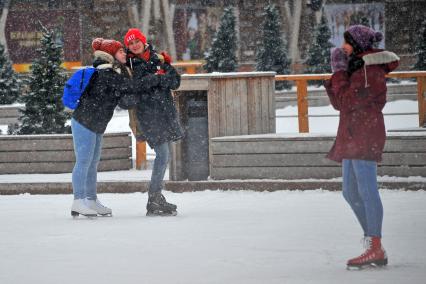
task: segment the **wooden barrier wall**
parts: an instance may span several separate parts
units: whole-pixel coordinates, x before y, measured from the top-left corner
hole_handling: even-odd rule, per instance
[[[0,136],[0,174],[48,173],[63,173],[72,172],[75,162],[72,135],[67,134],[61,135],[26,135]],[[98,169],[99,171],[128,170],[132,168],[132,163],[131,138],[130,133],[111,133],[104,135],[101,159]]]
[[[187,110],[188,102],[188,98],[195,95],[203,97],[207,100],[208,110],[207,118],[208,120],[208,139],[219,136],[224,136],[250,134],[274,133],[276,129],[275,120],[275,72],[240,72],[236,73],[216,73],[189,75],[182,75],[182,79],[180,88],[174,92],[178,111],[183,125],[186,129],[188,118]],[[187,157],[185,150],[186,139],[177,143],[173,144],[170,171],[170,180],[183,180],[187,179],[186,166]]]
[[[264,135],[252,135],[228,137],[219,137],[211,139],[212,161],[211,159],[210,177],[214,179],[299,179],[322,178],[327,179],[341,176],[341,165],[325,158],[335,139],[334,135],[296,134],[291,135],[281,134],[266,134]],[[383,159],[378,168],[378,175],[383,175],[403,177],[412,176],[426,176],[426,131],[405,133],[389,133],[387,139],[384,151]]]

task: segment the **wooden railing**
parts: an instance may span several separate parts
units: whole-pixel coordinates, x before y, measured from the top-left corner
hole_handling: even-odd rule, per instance
[[[326,80],[331,78],[331,74],[298,74],[296,75],[276,75],[276,81],[295,81],[297,92],[298,115],[299,129],[299,133],[309,133],[308,106],[308,81],[313,80]],[[413,78],[417,78],[417,93],[418,103],[419,125],[422,128],[426,122],[426,71],[403,71],[401,72],[392,72],[387,75],[388,78],[396,78],[400,79]]]
[[[275,81],[293,81],[296,83],[297,93],[298,111],[299,133],[309,133],[308,105],[308,81],[313,80],[326,80],[331,78],[331,74],[299,74],[295,75],[275,75]],[[425,125],[426,121],[426,71],[403,71],[401,72],[392,72],[387,75],[388,78],[396,78],[400,79],[415,78],[417,79],[417,92],[418,104],[419,126],[421,127]],[[145,142],[137,142],[136,159],[136,168],[139,169],[144,168],[146,164],[146,147]],[[174,66],[180,68],[186,68],[186,73],[191,74],[195,73],[196,69],[201,67],[204,64],[201,62],[178,62],[173,64]]]
[[[185,73],[188,74],[194,74],[199,73],[201,72],[196,72],[200,70],[205,63],[202,61],[179,61],[177,62],[173,62],[172,64],[175,68],[179,68],[185,70]]]

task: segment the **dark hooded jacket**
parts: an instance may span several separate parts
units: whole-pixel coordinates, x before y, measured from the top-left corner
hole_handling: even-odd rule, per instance
[[[180,76],[174,68],[169,64],[162,62],[161,58],[148,46],[148,53],[145,53],[146,60],[129,54],[127,66],[131,68],[134,81],[144,81],[146,77],[154,75],[159,78],[159,83],[155,86],[147,88],[141,88],[136,94],[121,101],[120,106],[127,108],[134,107],[136,119],[137,130],[134,132],[137,140],[142,141],[147,141],[151,148],[167,142],[177,141],[183,137],[183,131],[179,121],[178,115],[171,92],[171,90],[177,89],[180,85]]]
[[[391,52],[380,50],[372,50],[356,55],[364,61],[362,68],[355,68],[351,75],[346,71],[339,71],[333,74],[330,80],[325,81],[325,86],[327,93],[334,108],[340,112],[339,125],[335,142],[327,157],[332,160],[340,162],[344,159],[357,159],[364,160],[381,161],[386,136],[385,131],[384,119],[382,111],[386,102],[386,92],[387,92],[385,75],[395,69],[398,65],[399,57]]]
[[[103,134],[107,126],[113,115],[115,109],[121,99],[145,88],[150,87],[159,83],[158,78],[153,75],[145,77],[143,81],[135,81],[131,80],[125,66],[115,63],[113,57],[107,53],[102,51],[96,51],[93,66],[97,69],[92,77],[86,90],[82,95],[78,106],[73,113],[73,118],[81,124],[93,132]]]

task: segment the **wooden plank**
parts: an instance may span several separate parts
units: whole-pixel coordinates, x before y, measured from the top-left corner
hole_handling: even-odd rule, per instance
[[[11,136],[0,137],[0,151],[24,151],[29,150],[33,151],[42,150],[58,151],[65,150],[72,150],[73,146],[72,135],[68,135],[66,136],[56,136],[51,137],[47,136],[36,136],[32,139],[28,136],[23,137],[21,136],[14,136],[10,140]],[[111,136],[109,135],[104,135],[103,142],[103,148],[114,148],[131,147],[131,138],[127,132],[126,134],[118,136],[118,135]]]
[[[302,140],[296,141],[292,140],[258,141],[239,141],[237,142],[229,141],[228,142],[213,140],[211,142],[213,154],[259,153],[289,153],[296,152],[301,153],[305,152],[310,153],[328,153],[334,143],[334,139],[330,139],[324,140]],[[388,141],[385,146],[384,153],[399,153],[403,151],[405,153],[426,153],[426,139],[423,140],[404,140]]]
[[[248,113],[248,81],[246,80],[239,80],[239,86],[240,106],[240,128],[241,134],[245,135],[249,134]]]
[[[194,74],[184,74],[181,76],[182,80],[195,79],[205,79],[209,80],[216,79],[225,79],[246,78],[272,77],[275,76],[276,72],[265,71],[267,72],[261,72],[257,71],[255,72],[223,72],[225,73],[217,72],[212,73]]]
[[[220,87],[217,81],[211,80],[209,90],[207,94],[208,98],[208,120],[209,134],[209,138],[216,137],[220,136],[220,129],[221,125],[220,120],[221,120],[220,105]]]
[[[261,167],[278,167],[283,166],[287,167],[292,166],[335,166],[337,163],[326,158],[325,153],[276,153],[268,154],[261,153],[257,154],[243,154],[221,155],[214,154],[213,157],[212,163],[214,167],[254,167],[252,166]],[[424,166],[426,172],[426,153],[385,153],[383,156],[383,161],[378,165],[383,166],[399,166],[403,165],[410,166]]]
[[[183,91],[202,90],[208,90],[209,88],[209,80],[207,79],[193,79],[191,78],[185,79],[183,75],[182,78],[181,83],[177,91]]]
[[[296,141],[298,142],[290,141],[276,141],[254,142],[249,142],[245,141],[236,143],[229,142],[229,143],[224,142],[222,143],[211,141],[211,147],[213,154],[233,154],[256,153],[268,153],[272,154],[281,153],[328,153],[328,152],[333,144],[333,141],[329,140],[330,141]]]
[[[426,122],[426,77],[417,77],[417,84],[418,90],[417,88],[418,103],[419,123],[419,127],[424,127]]]
[[[239,135],[243,134],[241,130],[241,109],[242,107],[240,98],[241,96],[239,86],[239,81],[242,79],[236,79],[231,81],[232,85],[232,108],[233,124],[232,129],[233,127],[233,135]]]
[[[307,85],[307,81],[303,80],[298,80],[297,82],[296,80],[297,92],[298,110],[298,114],[299,132],[302,133],[309,133],[309,127],[308,108],[308,104]]]
[[[227,129],[228,121],[227,112],[227,108],[226,103],[227,105],[226,91],[226,87],[225,82],[221,81],[218,81],[219,83],[220,88],[219,89],[220,98],[221,118],[220,132],[220,136],[227,136]]]
[[[247,88],[248,86],[247,93],[247,115],[248,121],[247,119],[248,127],[248,134],[256,134],[255,129],[255,122],[256,118],[255,114],[256,110],[255,97],[255,79],[250,77],[247,81]]]
[[[254,115],[255,119],[254,123],[255,127],[253,132],[250,134],[258,134],[262,133],[262,98],[261,94],[262,90],[261,80],[262,79],[259,78],[255,79],[254,92],[255,101],[254,99],[255,109],[255,113]]]
[[[16,174],[39,173],[71,173],[74,166],[74,162],[46,162],[42,163],[0,163],[0,174]],[[98,167],[98,171],[126,170],[131,169],[132,165],[131,160],[127,159],[123,159],[119,160],[107,160],[101,161]]]
[[[385,175],[389,176],[406,177],[415,176],[419,176],[426,177],[426,167],[406,166],[379,166],[378,169],[378,175],[381,176],[385,176]]]
[[[226,108],[226,134],[227,136],[232,135],[238,135],[238,133],[234,132],[234,109],[233,102],[233,81],[229,79],[223,81],[225,88]]]
[[[341,172],[342,170],[340,166],[336,167],[309,167],[305,166],[303,167],[238,167],[228,168],[212,167],[212,171],[210,173],[210,177],[217,180],[224,179],[305,179],[309,178],[316,179],[328,179],[342,176]],[[384,166],[382,167],[378,166],[378,176],[386,176],[384,175],[392,176],[405,177],[414,176],[426,176],[426,172],[424,167],[398,167]]]
[[[379,164],[381,165],[398,166],[402,165],[415,166],[424,166],[425,168],[425,173],[426,171],[426,152],[421,153],[417,152],[405,153],[407,152],[404,152],[400,153],[384,153],[383,156],[383,161]]]
[[[275,80],[271,79],[268,80],[269,84],[269,91],[268,95],[269,105],[269,133],[275,133],[276,131],[276,119],[275,100]]]
[[[405,152],[418,153],[422,153],[426,152],[426,136],[422,136],[424,137],[409,137],[401,139],[387,139],[385,144],[384,151],[385,152]]]
[[[269,108],[269,104],[270,106],[269,99],[269,85],[268,78],[261,78],[260,80],[261,86],[260,90],[261,90],[260,96],[261,104],[261,124],[262,126],[261,133],[269,133],[269,115],[270,117]]]
[[[325,153],[311,153],[307,154],[303,153],[296,153],[284,154],[278,153],[280,154],[246,154],[224,155],[213,155],[213,162],[212,160],[213,167],[280,167],[303,166],[336,166],[336,163],[325,158]]]
[[[68,150],[70,151],[36,151],[8,152],[0,152],[0,163],[8,163],[19,162],[23,163],[28,162],[75,162],[75,156],[74,151]],[[127,159],[131,158],[131,148],[115,148],[111,149],[102,149],[101,160],[110,159]]]
[[[313,178],[311,179],[320,178],[333,178],[341,176],[341,166],[331,167],[308,167],[304,166],[305,167],[238,167],[228,168],[212,167],[212,171],[210,173],[210,177],[214,179],[300,179]]]
[[[327,73],[329,74],[303,74],[281,75],[276,75],[275,78],[276,81],[283,81],[288,80],[286,81],[307,80],[325,80],[330,79],[332,74]],[[386,75],[387,78],[409,78],[422,77],[426,77],[426,71],[403,71],[399,72],[392,72]]]

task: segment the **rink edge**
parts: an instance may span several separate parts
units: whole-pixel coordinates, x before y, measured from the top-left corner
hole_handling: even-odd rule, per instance
[[[176,182],[170,181],[165,183],[165,190],[178,193],[183,192],[190,192],[210,190],[236,190],[267,191],[269,192],[281,190],[311,190],[320,189],[332,191],[337,191],[341,190],[341,181],[267,181],[261,180],[239,181],[228,181],[182,181]],[[0,195],[12,195],[28,193],[31,194],[72,194],[72,186],[70,182],[59,183],[53,182],[48,183],[0,183]],[[124,193],[147,192],[149,181],[122,181],[120,182],[98,182],[98,193]],[[379,182],[379,189],[404,190],[426,190],[426,182],[419,182],[411,181],[409,182]]]

